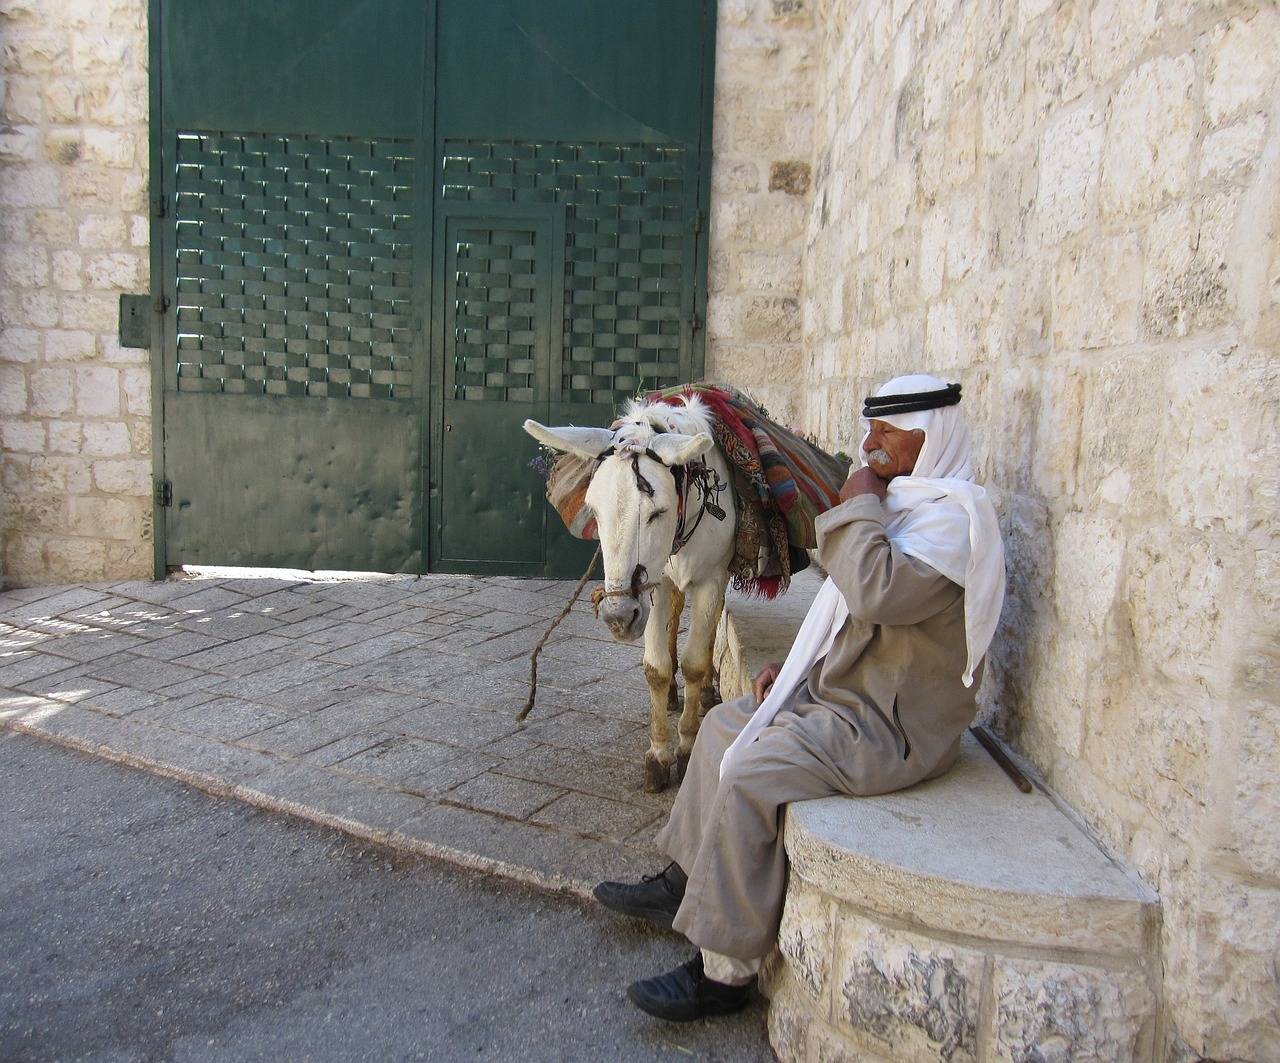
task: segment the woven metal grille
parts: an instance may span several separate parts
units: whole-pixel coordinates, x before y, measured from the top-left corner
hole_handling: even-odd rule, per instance
[[[455,236],[453,397],[459,399],[534,402],[537,368],[536,335],[536,232],[528,230],[471,226],[459,230]]]
[[[621,396],[681,383],[682,323],[689,311],[684,307],[684,244],[691,225],[686,206],[687,150],[676,146],[491,142],[446,142],[442,193],[445,199],[482,203],[562,203],[566,211],[566,253],[562,368],[558,399],[568,402],[611,403]]]
[[[176,189],[177,269],[177,388],[182,391],[372,398],[411,398],[414,335],[412,311],[412,202],[415,168],[412,145],[397,141],[182,133],[178,135]]]

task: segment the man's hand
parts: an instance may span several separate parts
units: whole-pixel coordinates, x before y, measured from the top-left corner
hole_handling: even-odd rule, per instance
[[[758,704],[762,703],[777,677],[781,669],[781,663],[771,663],[764,666],[755,678],[753,691]]]
[[[888,482],[880,477],[868,466],[862,466],[852,471],[839,493],[840,500],[848,500],[861,494],[873,494],[882,501],[886,498]]]

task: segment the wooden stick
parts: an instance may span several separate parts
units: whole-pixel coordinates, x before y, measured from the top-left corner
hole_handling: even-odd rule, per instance
[[[523,721],[532,709],[536,697],[537,685],[537,658],[546,641],[559,623],[567,616],[575,602],[577,601],[590,577],[601,554],[601,547],[597,547],[585,573],[579,582],[569,601],[559,615],[549,626],[531,653],[530,691],[525,704],[515,718],[518,721]]]
[[[1030,794],[1033,790],[1032,784],[1010,759],[993,736],[992,737],[982,725],[975,725],[969,729],[998,764],[1023,793]]]

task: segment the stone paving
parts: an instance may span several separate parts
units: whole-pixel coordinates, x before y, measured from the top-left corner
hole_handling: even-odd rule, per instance
[[[529,693],[529,653],[571,597],[574,582],[462,576],[335,578],[220,574],[144,582],[10,590],[0,593],[0,725],[188,782],[202,789],[323,823],[363,837],[553,888],[584,894],[602,877],[638,875],[656,866],[652,838],[668,814],[675,791],[647,795],[641,786],[649,707],[638,645],[617,645],[581,600],[550,637],[539,658],[537,701],[526,722],[514,720]]]

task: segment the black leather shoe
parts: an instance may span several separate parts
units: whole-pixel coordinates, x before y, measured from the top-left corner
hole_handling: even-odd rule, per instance
[[[594,888],[593,894],[603,905],[622,914],[643,919],[669,930],[684,895],[687,877],[674,861],[656,875],[645,876],[639,884],[627,884],[616,882],[602,882]]]
[[[633,983],[628,989],[628,999],[643,1011],[667,1021],[685,1022],[707,1017],[733,1013],[744,1009],[750,1001],[750,985],[735,986],[717,982],[704,977],[702,957],[700,951],[693,959],[672,971],[657,977]]]

